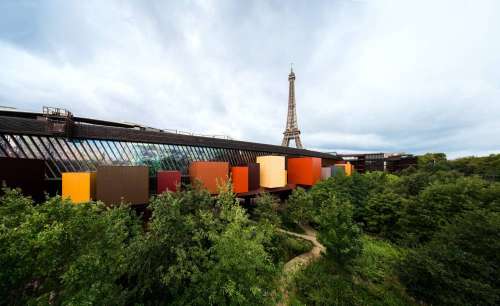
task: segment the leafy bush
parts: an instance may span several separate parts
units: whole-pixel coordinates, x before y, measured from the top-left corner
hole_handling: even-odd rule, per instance
[[[410,293],[425,302],[440,305],[498,305],[500,301],[500,250],[500,213],[494,213],[484,210],[473,210],[457,217],[454,222],[446,225],[429,243],[410,252],[408,256],[399,267],[400,277]]]

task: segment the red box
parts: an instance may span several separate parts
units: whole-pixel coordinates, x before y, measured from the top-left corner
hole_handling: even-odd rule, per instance
[[[293,184],[311,186],[318,182],[321,177],[321,158],[307,157],[302,157],[298,158],[288,158],[288,183]]]
[[[180,171],[158,171],[157,174],[157,194],[160,194],[166,191],[170,191],[174,192],[177,191],[177,187],[181,182],[181,175]]]
[[[240,166],[238,167],[232,167],[231,170],[232,179],[233,191],[235,193],[241,193],[248,192],[249,190],[249,168],[244,166]]]

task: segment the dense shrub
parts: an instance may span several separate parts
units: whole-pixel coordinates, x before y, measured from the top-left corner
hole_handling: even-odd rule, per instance
[[[429,243],[410,252],[408,256],[400,265],[400,277],[410,293],[425,302],[440,305],[498,305],[500,301],[500,250],[500,214],[482,210],[473,210],[465,213],[457,217],[454,222],[446,225]]]

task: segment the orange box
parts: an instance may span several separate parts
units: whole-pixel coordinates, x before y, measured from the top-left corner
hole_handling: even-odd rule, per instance
[[[321,158],[307,157],[302,157],[298,158],[288,158],[288,183],[293,184],[311,186],[318,182],[321,178]]]
[[[249,190],[249,168],[244,166],[240,166],[236,167],[231,167],[231,172],[233,188],[233,192],[236,193],[241,193],[248,192]]]
[[[229,167],[229,162],[211,162],[197,161],[191,163],[189,167],[189,174],[192,185],[197,180],[201,182],[203,187],[207,189],[211,194],[218,194],[218,185],[226,184],[228,179]]]
[[[95,199],[95,182],[96,172],[66,172],[62,174],[62,197],[70,199],[75,204],[88,202]]]

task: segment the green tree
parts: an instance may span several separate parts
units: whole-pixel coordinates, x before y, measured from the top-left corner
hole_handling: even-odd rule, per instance
[[[495,189],[491,189],[489,183],[477,177],[460,177],[453,182],[444,183],[436,182],[423,189],[415,199],[410,199],[400,217],[398,225],[400,228],[406,244],[415,245],[429,241],[437,230],[443,226],[449,223],[454,216],[467,210],[471,210],[479,208],[490,208],[496,205],[495,198],[490,195],[496,193]],[[491,194],[487,191],[491,190]]]
[[[310,193],[299,187],[292,192],[287,201],[287,212],[294,223],[303,225],[308,223],[312,221],[313,215],[314,206],[313,199]]]
[[[401,214],[404,208],[406,200],[402,197],[391,191],[384,191],[384,192],[371,195],[367,202],[364,220],[366,225],[366,231],[383,236],[392,240],[397,237],[399,232],[398,223]]]
[[[500,265],[500,213],[483,210],[473,210],[465,213],[457,217],[454,222],[448,224],[427,244],[412,251],[400,265],[400,278],[412,295],[428,303],[439,305],[498,305],[500,301]]]
[[[455,160],[449,161],[450,167],[468,176],[471,175],[479,175],[486,179],[491,180],[500,181],[500,154],[492,154],[485,157],[468,157],[460,158]]]
[[[151,199],[150,204],[152,215],[144,239],[137,241],[133,247],[133,259],[130,266],[129,283],[135,284],[130,303],[153,305],[168,303],[186,304],[192,294],[193,288],[211,263],[209,254],[212,243],[208,233],[221,230],[224,225],[217,220],[215,213],[217,209],[209,193],[205,189],[188,187],[187,191],[174,193],[164,193]]]
[[[362,222],[366,213],[365,208],[369,195],[381,192],[386,189],[391,188],[397,184],[400,179],[398,176],[393,175],[382,172],[371,172],[363,175],[356,173],[351,176],[347,176],[339,175],[318,183],[310,189],[310,193],[313,199],[314,206],[312,217],[316,222],[319,215],[322,204],[326,202],[333,194],[340,200],[350,202],[353,206],[353,217],[356,222]]]
[[[255,220],[259,222],[267,222],[275,226],[279,227],[281,223],[281,220],[278,214],[279,202],[277,198],[270,194],[265,192],[258,196],[255,202],[255,206],[252,212],[252,215]]]
[[[427,154],[420,156],[418,156],[418,168],[424,170],[428,171],[449,170],[449,165],[447,161],[447,158],[445,153],[427,153]]]
[[[0,274],[0,300],[12,305],[37,304],[102,304],[114,305],[126,303],[127,289],[119,282],[128,270],[129,243],[140,236],[141,228],[137,219],[125,208],[108,209],[101,203],[90,203],[75,205],[66,200],[56,197],[36,206],[17,192],[6,191],[6,195],[0,200],[1,213],[0,232],[0,264],[2,268]]]
[[[275,286],[274,279],[278,270],[264,247],[271,238],[273,227],[250,221],[244,210],[239,205],[231,189],[231,185],[222,185],[219,195],[214,204],[210,199],[210,195],[205,191],[195,188],[186,193],[165,193],[152,199],[151,204],[153,213],[145,239],[137,243],[134,253],[136,257],[131,269],[130,283],[136,283],[133,300],[128,302],[153,305],[157,304],[196,305],[273,304]],[[190,205],[194,199],[207,205]]]
[[[219,203],[222,207],[221,216],[228,224],[221,232],[215,232],[209,233],[213,243],[210,253],[213,259],[206,273],[202,275],[201,281],[196,286],[196,294],[199,295],[200,291],[205,293],[201,295],[206,297],[202,304],[221,305],[273,305],[276,294],[276,287],[275,278],[278,271],[264,247],[265,242],[269,239],[271,233],[263,227],[251,223],[244,211],[232,197],[219,197]]]
[[[319,224],[320,221],[321,211],[324,206],[328,206],[331,198],[334,197],[340,200],[340,201],[351,202],[352,197],[351,195],[353,183],[352,182],[352,177],[343,175],[339,175],[317,183],[309,191],[313,201],[313,207],[311,216],[312,222]]]
[[[341,266],[346,266],[358,256],[362,253],[361,229],[353,222],[353,209],[350,203],[341,201],[334,196],[332,196],[321,209],[321,214],[319,218],[319,228],[318,239],[326,248],[326,253],[328,257],[332,259]]]

